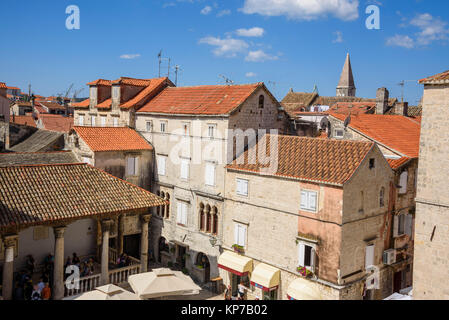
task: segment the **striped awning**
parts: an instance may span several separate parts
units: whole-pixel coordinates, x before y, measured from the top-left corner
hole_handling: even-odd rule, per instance
[[[244,275],[252,271],[253,267],[253,261],[249,258],[229,251],[225,251],[222,255],[219,256],[218,261],[218,267],[240,276]]]
[[[276,268],[269,265],[263,263],[259,263],[255,268],[251,276],[251,284],[256,287],[261,289],[264,291],[269,291],[279,286],[280,278],[280,270]]]
[[[287,295],[290,300],[322,300],[321,294],[315,284],[307,280],[300,278],[295,279],[290,285],[287,290]]]

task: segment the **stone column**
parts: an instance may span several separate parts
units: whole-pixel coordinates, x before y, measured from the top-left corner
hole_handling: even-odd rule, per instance
[[[54,253],[54,263],[53,286],[53,300],[61,300],[64,296],[64,238],[64,234],[67,227],[64,226],[53,227],[54,231],[55,240]]]
[[[141,268],[140,272],[143,273],[143,272],[147,272],[148,268],[148,250],[149,228],[149,222],[151,218],[151,214],[146,214],[148,215],[143,215],[139,218],[141,218],[141,253],[140,257],[141,263]]]
[[[19,235],[8,235],[4,236],[5,258],[3,269],[2,295],[4,300],[11,300],[13,291],[13,276],[15,248],[16,242]]]
[[[109,280],[109,239],[110,231],[114,224],[114,220],[105,220],[103,221],[102,222],[102,236],[103,234],[102,242],[101,265],[101,278],[100,283],[103,285],[108,284]]]
[[[125,215],[123,214],[119,216],[118,220],[118,224],[117,243],[117,251],[118,255],[121,255],[123,253],[124,249],[124,225]]]

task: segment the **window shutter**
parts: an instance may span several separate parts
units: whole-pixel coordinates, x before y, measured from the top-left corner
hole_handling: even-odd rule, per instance
[[[161,175],[165,175],[165,165],[166,165],[165,161],[165,157],[161,156],[158,156],[158,162],[157,160],[158,166],[158,174]]]
[[[139,171],[139,158],[137,157],[133,158],[135,159],[134,166],[134,174],[137,175]]]
[[[239,225],[237,224],[235,224],[234,233],[234,244],[239,244]]]
[[[190,178],[189,177],[189,164],[187,160],[182,160],[181,163],[181,178],[186,179]]]
[[[398,237],[399,233],[398,234],[399,226],[399,218],[398,216],[394,216],[393,229],[393,236],[394,238]]]
[[[308,207],[308,193],[305,191],[301,191],[301,203],[300,205],[301,209],[307,209]]]
[[[187,208],[188,208],[186,203],[183,203],[182,206],[182,223],[183,225],[187,225]]]
[[[405,218],[405,231],[407,235],[412,236],[412,230],[413,216],[409,214],[407,214]]]
[[[182,203],[178,203],[177,208],[177,223],[183,224],[182,223]]]
[[[243,180],[242,183],[242,192],[244,195],[248,195],[248,182],[247,180]]]
[[[317,193],[315,192],[309,192],[309,201],[308,206],[309,204],[309,210],[316,211],[317,201]]]
[[[79,126],[84,126],[84,116],[79,116]]]
[[[305,250],[305,245],[303,244],[299,244],[298,249],[298,258],[299,266],[304,266]]]
[[[399,193],[401,194],[405,194],[407,191],[407,187],[408,175],[407,171],[404,171],[400,176],[400,186]]]
[[[365,269],[367,269],[374,265],[374,245],[371,245],[366,247],[365,267]]]
[[[242,189],[241,184],[242,184],[241,180],[237,179],[236,181],[237,185],[236,192],[237,194],[241,194],[242,193]]]
[[[214,186],[215,182],[215,166],[211,164],[206,164],[205,180],[205,184],[210,186]]]
[[[314,248],[312,248],[311,251],[311,270],[314,270],[315,266],[315,257],[316,253]]]
[[[103,116],[101,118],[101,126],[104,127],[106,126],[106,118],[107,117]]]
[[[244,247],[245,245],[246,230],[246,226],[239,225],[239,243],[238,243],[239,245]]]
[[[134,160],[134,158],[130,157],[127,159],[128,175],[134,175],[135,170],[134,165],[135,165]]]

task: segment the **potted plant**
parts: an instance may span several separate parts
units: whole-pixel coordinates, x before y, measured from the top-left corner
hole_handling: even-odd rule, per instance
[[[204,269],[203,265],[198,265],[200,264],[196,265],[196,267],[200,269]]]
[[[172,247],[169,249],[170,253],[175,253],[175,249],[176,248]]]
[[[244,247],[237,244],[235,244],[231,247],[233,247],[235,253],[236,252],[242,254],[244,253]]]
[[[305,267],[299,266],[298,268],[297,266],[297,270],[303,277],[310,278],[314,276],[313,272],[309,270]]]

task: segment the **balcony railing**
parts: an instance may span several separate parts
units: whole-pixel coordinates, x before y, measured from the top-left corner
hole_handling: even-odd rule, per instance
[[[66,285],[65,288],[64,297],[74,296],[75,295],[82,294],[82,293],[94,290],[96,287],[100,286],[100,279],[101,275],[99,274],[95,274],[97,275],[93,275],[80,278],[79,283],[79,288],[77,289],[68,289]]]
[[[129,266],[109,271],[109,283],[116,284],[121,284],[128,281],[129,276],[140,273],[140,261],[139,264],[133,264]]]

